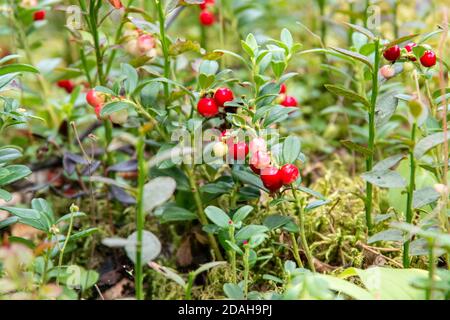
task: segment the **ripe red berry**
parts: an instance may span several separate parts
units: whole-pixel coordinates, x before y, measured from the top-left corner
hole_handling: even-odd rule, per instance
[[[120,9],[124,6],[123,5],[121,1],[122,0],[109,0],[110,4],[116,9]]]
[[[285,94],[287,90],[287,88],[286,84],[282,83],[280,86],[279,94]]]
[[[417,44],[413,42],[412,42],[410,43],[409,43],[404,47],[408,53],[411,53],[413,48],[417,46]],[[408,60],[415,61],[416,61],[416,58],[412,56],[408,58],[410,59]]]
[[[384,51],[383,55],[385,58],[386,59],[390,61],[395,61],[399,58],[401,53],[400,51],[400,47],[397,45],[396,45],[389,48]]]
[[[216,103],[219,107],[223,107],[225,103],[233,100],[234,99],[234,95],[232,91],[228,88],[224,88],[226,87],[222,88],[218,88],[215,93],[214,95],[214,99]]]
[[[71,80],[63,79],[64,80],[60,80],[57,82],[57,86],[64,89],[67,93],[71,93],[73,91],[74,87],[74,85],[72,81]]]
[[[215,18],[214,14],[205,9],[206,10],[202,10],[199,16],[200,23],[205,26],[209,26],[214,24],[215,20]]]
[[[260,176],[264,186],[272,192],[274,192],[280,189],[281,188],[283,183],[282,180],[280,172],[276,167],[268,167],[261,170]]]
[[[249,152],[249,150],[248,145],[244,142],[239,142],[232,145],[232,148],[229,148],[229,155],[235,160],[244,160]]]
[[[425,67],[429,67],[427,68],[434,66],[436,63],[436,56],[434,52],[430,50],[427,50],[420,59],[421,64]]]
[[[214,100],[215,99],[207,98],[201,98],[198,103],[197,108],[198,111],[202,116],[207,117],[212,117],[218,114],[219,113],[219,109],[217,105]]]
[[[86,96],[86,100],[91,106],[95,108],[97,114],[97,110],[99,111],[103,105],[104,101],[105,103],[104,99],[101,94],[95,91],[95,89],[91,89],[87,92]]]
[[[280,169],[281,179],[282,179],[282,183],[286,185],[290,184],[294,182],[298,179],[299,175],[299,171],[297,167],[295,165],[291,164],[286,164]]]
[[[39,11],[35,11],[33,15],[33,20],[35,21],[39,21],[44,20],[46,15],[46,11],[44,10],[37,10]]]
[[[298,105],[297,101],[295,97],[289,96],[286,95],[284,99],[281,103],[282,106],[289,107],[296,107]]]
[[[215,0],[206,0],[201,4],[199,5],[202,10],[206,9],[209,6],[214,6]]]
[[[250,162],[250,166],[249,164],[251,170],[256,174],[260,175],[261,171],[261,170],[257,168],[252,164]]]

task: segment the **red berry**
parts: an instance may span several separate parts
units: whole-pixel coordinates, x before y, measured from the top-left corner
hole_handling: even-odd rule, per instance
[[[44,10],[39,10],[34,12],[33,17],[34,21],[39,21],[44,20],[46,15],[46,11]]]
[[[214,95],[214,99],[216,103],[219,107],[223,107],[225,103],[233,100],[234,98],[233,91],[228,88],[218,88],[215,93]]]
[[[286,185],[290,184],[294,182],[298,179],[299,175],[299,171],[297,167],[295,165],[291,164],[286,164],[280,169],[281,179],[282,179],[282,183]]]
[[[122,0],[109,0],[110,4],[116,9],[120,9],[124,6],[123,5],[121,1]]]
[[[287,90],[287,88],[286,84],[282,83],[280,86],[279,94],[285,94]]]
[[[261,171],[261,170],[257,168],[252,164],[250,162],[250,168],[254,173],[259,175]]]
[[[400,47],[397,45],[396,45],[389,48],[384,51],[383,55],[385,58],[386,59],[390,61],[395,61],[399,58],[401,53],[400,51]]]
[[[209,6],[213,6],[215,2],[215,0],[206,0],[201,4],[199,5],[202,10],[206,9]]]
[[[73,81],[65,79],[63,80],[59,80],[57,83],[58,87],[65,89],[65,90],[67,93],[71,93],[73,91],[74,87]]]
[[[244,142],[239,142],[232,145],[232,148],[229,148],[229,155],[235,160],[244,160],[249,152],[249,150],[248,145]]]
[[[201,98],[198,103],[197,108],[198,111],[202,116],[207,117],[212,117],[218,114],[219,113],[219,109],[217,105],[213,99],[209,98]]]
[[[434,66],[436,63],[436,56],[434,52],[430,50],[427,50],[420,59],[421,64],[425,67],[429,67],[427,68]]]
[[[404,47],[408,53],[411,53],[413,48],[417,46],[417,44],[413,42],[412,42],[410,43],[409,43]],[[416,61],[416,58],[412,56],[413,57],[409,57],[409,60],[414,61]]]
[[[298,105],[297,101],[295,97],[289,96],[286,95],[284,99],[281,103],[282,106],[289,107],[296,107]]]
[[[95,108],[97,113],[97,110],[100,110],[104,102],[104,100],[101,94],[95,91],[95,89],[90,89],[87,93],[86,98],[86,102],[87,100],[88,104]]]
[[[212,13],[207,10],[202,10],[199,16],[200,23],[205,26],[208,26],[213,25],[215,21],[215,17],[213,13]]]
[[[280,170],[274,167],[268,167],[261,170],[260,176],[264,186],[272,192],[274,192],[280,189],[281,188],[283,183],[281,177]]]

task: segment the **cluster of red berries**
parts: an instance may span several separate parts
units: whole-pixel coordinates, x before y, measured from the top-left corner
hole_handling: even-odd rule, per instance
[[[226,153],[231,159],[244,161],[249,153],[251,152],[249,163],[250,168],[255,174],[259,175],[264,186],[272,192],[276,192],[284,185],[290,185],[298,179],[299,175],[299,170],[294,164],[286,164],[279,168],[272,164],[272,160],[267,150],[267,146],[266,142],[263,138],[257,137],[250,141],[249,146],[245,141],[235,142],[230,132],[227,130],[222,133],[222,142],[218,142],[214,145],[213,149],[216,156],[224,156]]]
[[[204,97],[200,99],[197,106],[198,113],[207,118],[216,116],[219,112],[219,108],[224,107],[225,103],[233,100],[234,96],[233,92],[229,88],[223,87],[217,89],[214,94],[212,98],[208,97]]]
[[[299,104],[298,103],[295,97],[287,95],[286,92],[287,92],[287,88],[286,84],[282,83],[280,87],[280,92],[279,90],[280,98],[280,103],[282,106],[289,107],[295,107]]]
[[[216,0],[204,0],[199,6],[201,10],[199,17],[199,20],[202,25],[206,26],[210,26],[214,24],[216,19],[215,18],[214,13],[209,10],[214,7],[215,1]]]
[[[394,45],[394,46],[387,48],[383,53],[384,58],[389,61],[394,62],[401,57],[401,49],[398,45]],[[420,59],[420,63],[425,67],[433,67],[436,63],[436,57],[435,53],[431,50],[426,50]],[[407,58],[411,61],[416,61],[416,59],[411,53],[413,49],[418,44],[414,43],[408,43],[404,48],[407,54]]]
[[[33,13],[33,20],[36,21],[40,21],[45,20],[46,15],[46,11],[44,10],[38,10]]]

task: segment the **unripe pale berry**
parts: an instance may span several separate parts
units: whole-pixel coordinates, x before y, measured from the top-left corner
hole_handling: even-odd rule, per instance
[[[271,160],[271,159],[268,153],[264,151],[258,151],[254,153],[253,153],[250,159],[250,164],[254,166],[255,168],[259,169],[263,169],[269,166],[270,166]]]
[[[395,67],[394,67],[391,65],[384,65],[384,66],[380,68],[380,73],[385,79],[389,79],[395,76]]]
[[[215,156],[218,157],[222,157],[226,155],[228,151],[228,147],[226,143],[222,142],[216,142],[213,147],[213,151]]]
[[[252,154],[257,152],[258,151],[267,151],[267,146],[266,141],[262,138],[258,137],[251,140],[249,145],[249,149]]]

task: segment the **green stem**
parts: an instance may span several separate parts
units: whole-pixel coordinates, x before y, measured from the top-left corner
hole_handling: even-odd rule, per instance
[[[379,49],[379,39],[375,39],[375,55],[374,64],[372,72],[372,90],[370,106],[369,115],[369,135],[368,148],[370,152],[366,160],[366,171],[371,171],[373,167],[375,148],[375,111],[378,93],[378,73],[380,60]],[[369,235],[372,234],[372,209],[373,187],[372,183],[366,182],[366,198],[365,205],[366,223],[368,230]]]
[[[70,215],[69,227],[66,236],[63,246],[60,251],[58,266],[59,271],[60,270],[62,265],[63,258],[66,247],[69,241],[70,236],[73,228],[74,214],[76,211],[71,209],[71,217]],[[60,273],[58,271],[58,275],[57,282],[59,282],[59,275]]]
[[[237,277],[236,258],[236,251],[232,249],[230,251],[229,249],[230,262],[232,269],[232,281],[235,285],[237,282]],[[235,230],[234,225],[231,225],[229,229],[229,233],[230,241],[231,243],[236,244],[234,234]]]
[[[143,287],[143,277],[142,254],[142,249],[143,233],[145,217],[143,201],[144,197],[144,188],[145,182],[147,175],[146,164],[144,154],[145,148],[145,144],[144,133],[141,132],[137,145],[138,174],[137,206],[136,217],[137,240],[136,245],[136,262],[135,281],[136,299],[141,300],[144,298]]]
[[[161,0],[154,0],[157,6],[160,32],[160,38],[164,59],[164,77],[169,80],[170,74],[170,62],[169,51],[166,34],[165,29],[165,15],[163,5]],[[164,91],[166,104],[169,98],[169,84],[164,81]]]
[[[428,277],[429,283],[426,292],[426,300],[431,300],[433,299],[434,281],[435,265],[434,260],[434,243],[433,239],[428,241],[429,251],[429,260]]]
[[[247,244],[245,244],[244,247],[244,254],[243,258],[244,268],[244,296],[246,300],[248,296],[249,272],[249,264],[250,246]]]
[[[190,272],[188,276],[188,281],[185,290],[185,300],[191,300],[192,298],[192,292],[193,284],[195,279],[194,272]]]
[[[408,189],[407,197],[406,216],[406,222],[411,224],[413,220],[413,210],[412,206],[413,200],[413,195],[415,187],[415,177],[416,165],[413,151],[416,137],[416,128],[417,126],[415,121],[412,126],[411,133],[411,140],[413,144],[411,148],[409,153],[410,161],[410,181]],[[403,264],[404,268],[409,268],[410,264],[409,254],[410,240],[404,242],[403,251]]]
[[[299,253],[298,241],[297,238],[293,232],[290,232],[290,236],[292,244],[292,249],[294,257],[298,266],[298,267],[303,268],[304,266],[301,260]],[[282,201],[281,203],[281,209],[283,213],[284,216],[288,216],[286,208],[284,203]]]
[[[187,165],[184,165],[184,169],[187,174],[189,182],[194,198],[195,203],[197,208],[197,213],[200,223],[204,226],[208,224],[208,220],[204,211],[201,197],[200,193],[198,189],[197,182],[195,178],[195,174],[192,168]],[[214,235],[208,233],[208,237],[210,245],[212,249],[217,260],[223,260],[223,257],[220,251],[220,249]]]
[[[315,272],[315,268],[312,254],[311,254],[307,240],[303,214],[303,207],[301,201],[302,200],[298,197],[296,188],[292,185],[292,192],[294,196],[296,204],[297,212],[299,220],[299,224],[301,241],[302,246],[305,252],[306,258],[307,256],[308,265],[311,270],[311,271]]]

